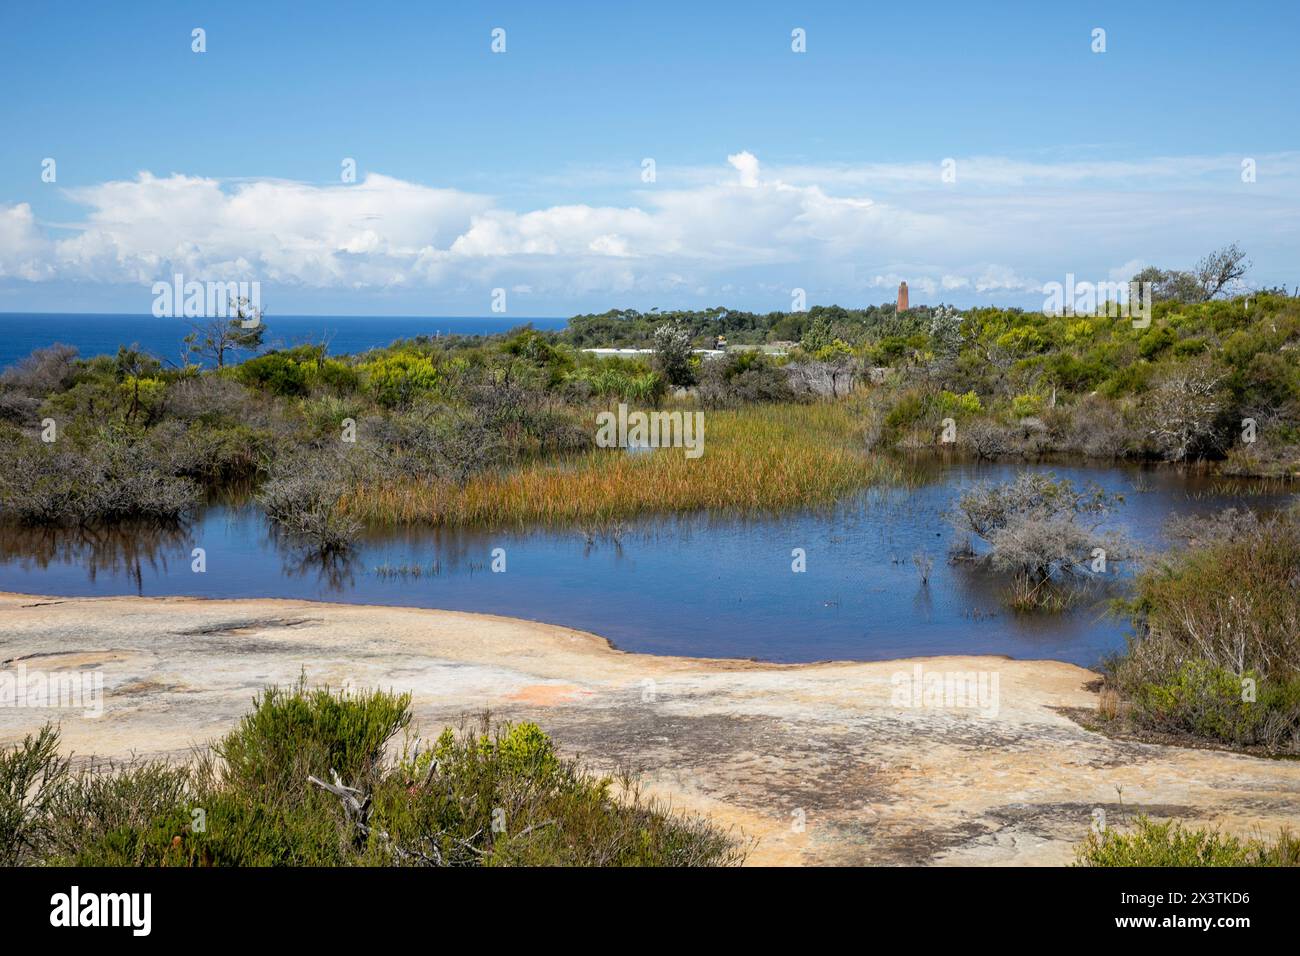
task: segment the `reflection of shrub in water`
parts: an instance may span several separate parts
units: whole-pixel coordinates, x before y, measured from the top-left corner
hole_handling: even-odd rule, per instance
[[[280,526],[272,524],[268,536],[270,543],[281,556],[283,576],[291,578],[315,578],[319,585],[328,591],[339,592],[349,589],[354,585],[357,570],[362,567],[359,553],[351,548],[324,550],[299,535],[289,533]]]
[[[189,526],[182,522],[155,522],[137,521],[119,525],[101,526],[47,527],[13,524],[0,525],[0,562],[17,561],[20,567],[45,569],[51,564],[79,565],[85,568],[90,581],[94,581],[99,574],[124,575],[139,583],[146,565],[155,571],[161,567],[165,573],[169,554],[187,561],[191,535]]]

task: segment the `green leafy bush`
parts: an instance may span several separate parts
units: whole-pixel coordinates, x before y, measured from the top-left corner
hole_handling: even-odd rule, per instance
[[[944,390],[939,392],[936,401],[937,408],[942,414],[955,416],[976,414],[982,411],[982,405],[979,396],[973,390],[962,394],[956,394],[950,391]]]
[[[1019,418],[1034,416],[1038,415],[1043,409],[1045,402],[1043,396],[1031,393],[1015,395],[1012,401],[1012,414]]]
[[[394,737],[410,727],[409,695],[310,689],[302,681],[292,688],[267,688],[235,729],[188,764],[150,763],[89,767],[71,777],[57,752],[58,734],[49,728],[0,754],[0,862],[94,866],[583,865],[726,865],[743,861],[742,842],[702,818],[682,816],[642,797],[632,779],[595,776],[560,756],[550,738],[534,723],[493,723],[487,718],[443,731],[426,750],[408,733],[400,755],[391,753]]]
[[[1126,719],[1143,728],[1182,733],[1237,746],[1255,746],[1286,753],[1300,752],[1300,587],[1300,515],[1292,511],[1263,520],[1218,522],[1219,533],[1139,576],[1135,605],[1140,636],[1131,641],[1127,653],[1109,664],[1108,678],[1129,704]]]
[[[1092,832],[1076,850],[1076,865],[1091,867],[1199,867],[1300,866],[1300,840],[1284,830],[1273,844],[1257,839],[1243,841],[1212,829],[1190,828],[1177,821],[1156,822],[1140,815],[1131,831],[1127,832],[1108,827],[1100,832]]]
[[[308,689],[303,682],[290,689],[270,687],[254,700],[253,712],[242,718],[237,728],[213,748],[223,763],[222,776],[226,785],[274,799],[286,799],[305,788],[307,775],[327,776],[336,770],[345,779],[358,781],[368,779],[381,759],[385,745],[410,724],[410,694],[395,695],[379,691],[334,693],[327,688]]]
[[[379,404],[390,408],[408,404],[421,396],[434,392],[439,386],[439,374],[433,361],[429,356],[407,351],[399,351],[367,361],[358,367],[366,388]]]
[[[304,365],[284,353],[272,352],[245,361],[236,368],[239,380],[248,385],[265,390],[275,395],[289,397],[304,396],[309,392],[310,366]]]

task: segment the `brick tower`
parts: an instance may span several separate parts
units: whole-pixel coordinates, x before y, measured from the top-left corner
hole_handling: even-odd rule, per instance
[[[899,284],[897,303],[897,311],[900,312],[906,311],[909,307],[909,300],[907,283],[904,281]]]

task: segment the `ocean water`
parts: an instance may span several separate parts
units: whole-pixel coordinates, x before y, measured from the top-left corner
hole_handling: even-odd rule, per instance
[[[75,346],[83,357],[115,353],[120,345],[134,344],[163,361],[179,365],[183,338],[191,329],[186,319],[157,317],[145,315],[60,313],[0,313],[0,369],[9,367],[36,349],[59,343]],[[564,328],[567,319],[505,316],[475,317],[304,316],[267,315],[266,346],[286,347],[329,338],[329,353],[335,355],[360,352],[419,335],[480,334],[500,333],[528,323],[539,329],[556,330]]]

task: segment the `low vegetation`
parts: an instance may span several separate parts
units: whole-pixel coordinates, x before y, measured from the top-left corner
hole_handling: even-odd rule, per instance
[[[416,338],[354,356],[332,356],[324,343],[270,348],[274,328],[213,320],[195,331],[178,366],[123,346],[116,355],[82,358],[64,345],[41,349],[0,376],[0,519],[32,525],[98,526],[130,520],[174,521],[214,495],[252,494],[286,535],[324,554],[345,550],[364,524],[581,521],[701,508],[752,510],[816,505],[898,473],[883,451],[950,448],[981,458],[1032,457],[1056,453],[1107,459],[1207,460],[1226,473],[1287,477],[1300,471],[1300,300],[1276,290],[1224,298],[1241,278],[1245,258],[1231,249],[1188,272],[1162,274],[1149,327],[1107,312],[1053,316],[1015,309],[815,307],[804,313],[622,311],[573,317],[564,333],[521,328],[499,337]],[[595,416],[621,402],[641,409],[706,410],[706,453],[685,462],[679,449],[636,455],[595,447]],[[597,358],[581,349],[612,344],[655,348],[652,356]],[[705,361],[697,351],[724,335],[730,344],[725,356]]]
[[[49,727],[0,753],[0,864],[106,866],[716,866],[742,863],[747,844],[703,819],[675,814],[639,794],[633,782],[594,775],[557,753],[551,740],[533,723],[493,723],[486,717],[422,742],[412,734],[409,696],[382,692],[345,693],[300,685],[263,692],[238,727],[189,763],[136,762],[121,766],[93,765],[74,772],[59,754],[57,731]]]
[[[1179,521],[1174,529],[1185,545],[1140,575],[1133,604],[1137,631],[1127,652],[1108,665],[1106,706],[1102,716],[1117,729],[1159,733],[1280,754],[1300,754],[1300,510],[1292,509],[1262,517],[1250,512],[1228,512],[1205,520]]]
[[[1132,827],[1121,829],[1107,827],[1091,834],[1076,849],[1076,865],[1091,867],[1237,867],[1300,866],[1300,839],[1284,829],[1273,841],[1260,838],[1243,840],[1222,834],[1215,829],[1188,827],[1178,821],[1157,822],[1140,815]]]
[[[898,465],[862,454],[858,424],[850,405],[822,404],[812,406],[766,405],[711,412],[706,419],[706,453],[698,459],[687,459],[680,448],[637,454],[592,450],[556,461],[533,460],[508,471],[479,473],[462,484],[417,477],[361,484],[343,500],[346,514],[374,523],[485,524],[601,522],[644,514],[684,510],[767,511],[830,504],[849,493],[878,482],[898,479],[903,473]]]
[[[1011,482],[999,484],[981,483],[966,490],[958,500],[951,519],[958,534],[964,536],[955,556],[981,561],[1014,577],[1007,603],[1017,610],[1064,610],[1090,582],[1100,580],[1133,554],[1134,549],[1118,532],[1104,528],[1105,520],[1122,498],[1093,485],[1079,491],[1068,479],[1059,479],[1050,474],[1024,472]],[[977,551],[969,542],[972,535],[981,541],[985,550]]]

